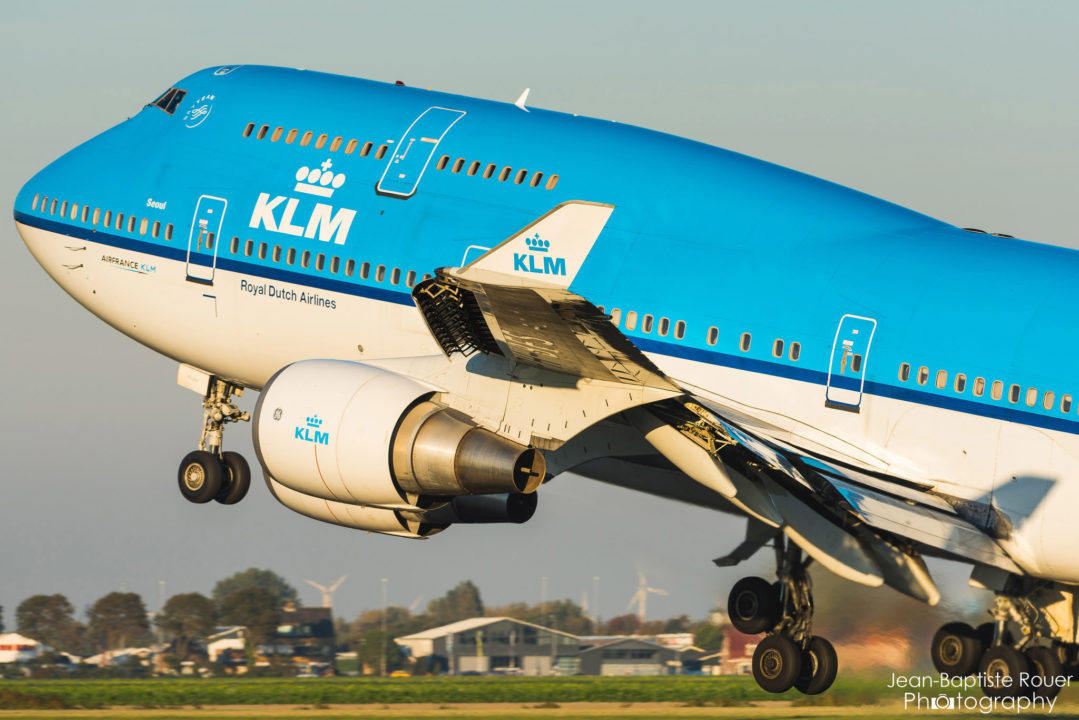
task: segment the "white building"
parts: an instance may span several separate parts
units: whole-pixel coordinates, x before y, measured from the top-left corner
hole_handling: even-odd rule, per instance
[[[23,662],[35,659],[44,649],[39,642],[16,633],[0,634],[0,663]]]

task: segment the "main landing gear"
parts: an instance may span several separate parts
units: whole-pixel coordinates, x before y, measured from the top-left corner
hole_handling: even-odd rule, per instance
[[[1013,577],[1001,592],[997,593],[991,613],[993,621],[984,623],[975,628],[963,622],[947,623],[938,630],[932,640],[930,650],[934,667],[941,673],[958,677],[976,675],[985,695],[992,697],[1027,697],[1053,699],[1070,679],[1079,678],[1079,645],[1063,640],[1061,635],[1074,639],[1074,626],[1069,627],[1075,600],[1072,592],[1038,584],[1025,578]]]
[[[752,658],[752,672],[759,686],[768,692],[781,693],[793,687],[808,695],[819,694],[828,689],[836,678],[838,666],[835,650],[829,641],[811,633],[813,606],[810,582],[806,570],[812,559],[804,559],[801,549],[780,534],[775,537],[778,582],[770,583],[759,577],[745,577],[733,586],[728,601],[728,614],[735,629],[747,634],[768,633],[757,646]]]
[[[243,389],[213,376],[209,382],[203,403],[204,419],[199,449],[188,453],[179,464],[178,481],[181,494],[189,501],[195,503],[206,503],[214,500],[223,504],[234,504],[243,499],[249,489],[251,476],[250,467],[241,454],[228,451],[222,452],[224,426],[228,423],[249,420],[249,413],[241,412],[231,401],[232,395],[240,396]]]

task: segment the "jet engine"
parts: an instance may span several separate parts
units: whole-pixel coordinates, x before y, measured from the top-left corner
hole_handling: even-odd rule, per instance
[[[292,496],[281,488],[327,501],[349,505],[414,511],[444,503],[456,496],[491,494],[533,494],[545,478],[546,464],[541,453],[481,428],[465,415],[433,401],[435,390],[413,379],[375,367],[347,361],[307,360],[284,367],[264,386],[253,416],[254,445],[259,459],[278,498],[287,505],[309,515],[281,498]]]

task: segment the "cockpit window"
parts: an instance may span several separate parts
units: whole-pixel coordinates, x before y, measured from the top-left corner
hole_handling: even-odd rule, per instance
[[[186,91],[173,87],[166,91],[151,104],[161,109],[170,115],[173,115],[178,105],[186,95]]]

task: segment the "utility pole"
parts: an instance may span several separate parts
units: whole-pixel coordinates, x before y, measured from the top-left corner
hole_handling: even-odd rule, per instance
[[[387,592],[388,578],[381,578],[382,598],[381,629],[381,662],[380,675],[385,677],[387,669],[387,640],[386,636],[387,632],[386,625],[387,599]]]
[[[592,611],[593,619],[593,634],[598,634],[599,630],[600,617],[599,608],[599,583],[600,577],[597,575],[592,577],[593,583]]]

